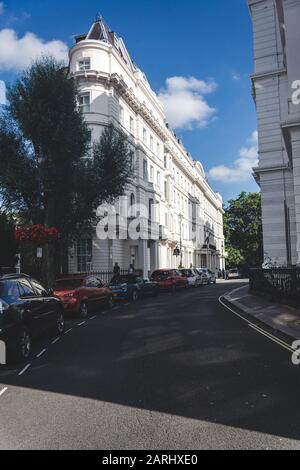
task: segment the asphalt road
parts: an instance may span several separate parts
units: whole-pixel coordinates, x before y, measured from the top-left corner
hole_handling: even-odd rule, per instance
[[[219,303],[218,297],[239,285],[229,282],[175,294],[167,294],[132,305],[123,305],[111,312],[101,313],[82,324],[79,320],[72,319],[68,322],[67,331],[62,339],[44,338],[35,346],[35,356],[27,370],[0,367],[0,449],[159,449],[170,450],[197,449],[300,449],[300,368],[292,365],[290,352],[259,333]]]

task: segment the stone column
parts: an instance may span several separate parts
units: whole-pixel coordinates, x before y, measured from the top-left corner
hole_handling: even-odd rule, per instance
[[[143,274],[144,278],[147,278],[148,276],[148,265],[147,244],[147,240],[141,240],[139,246],[139,258],[142,271],[143,269]]]

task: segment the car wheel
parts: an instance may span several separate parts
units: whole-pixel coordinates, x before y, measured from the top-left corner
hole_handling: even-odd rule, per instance
[[[139,294],[138,294],[137,290],[134,290],[132,293],[132,294],[131,298],[132,302],[136,302],[138,299],[139,298]]]
[[[12,352],[12,359],[16,362],[23,362],[27,361],[30,357],[31,353],[31,336],[27,328],[22,328],[22,329],[19,336],[16,347]]]
[[[113,298],[114,297],[110,296],[107,301],[107,306],[110,310],[111,309],[114,307],[114,303]]]
[[[65,329],[65,322],[64,315],[62,311],[61,310],[58,314],[56,322],[56,332],[57,332],[59,336],[63,334]]]
[[[86,302],[83,302],[80,307],[80,312],[79,310],[80,316],[81,318],[86,319],[88,316],[88,306]]]

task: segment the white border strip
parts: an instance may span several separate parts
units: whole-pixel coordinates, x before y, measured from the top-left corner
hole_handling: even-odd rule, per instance
[[[0,391],[0,398],[3,394],[4,396],[4,393],[9,389],[6,387],[4,388]]]
[[[21,376],[31,367],[31,364],[28,364],[24,367],[25,368],[20,371],[18,375]]]

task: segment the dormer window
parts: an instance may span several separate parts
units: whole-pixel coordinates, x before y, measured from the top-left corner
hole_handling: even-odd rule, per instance
[[[84,58],[78,61],[78,70],[80,71],[84,71],[91,70],[91,59],[89,58]]]

